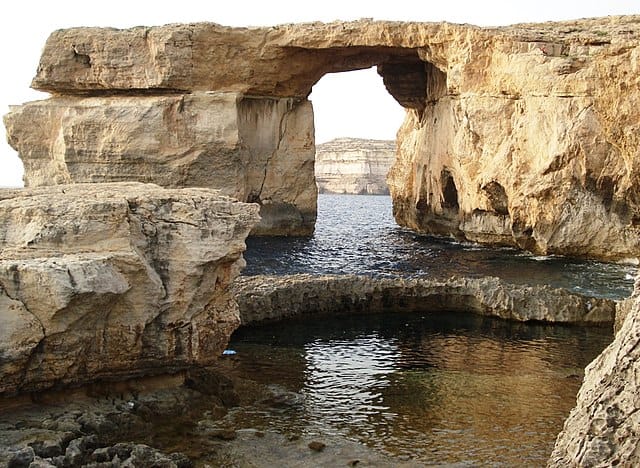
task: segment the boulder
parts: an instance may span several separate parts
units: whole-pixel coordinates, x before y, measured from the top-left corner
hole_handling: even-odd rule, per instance
[[[239,322],[237,307],[228,287],[244,265],[245,238],[258,220],[258,206],[240,203],[210,189],[164,189],[156,185],[135,183],[65,185],[29,189],[0,191],[0,375],[0,396],[103,379],[120,379],[175,371],[194,364],[206,364],[216,360]]]

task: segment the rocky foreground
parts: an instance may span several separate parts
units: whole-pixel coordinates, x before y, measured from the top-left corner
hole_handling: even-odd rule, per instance
[[[350,194],[388,195],[389,191],[386,181],[386,176],[393,163],[395,156],[395,142],[384,140],[371,140],[352,138],[339,138],[316,146],[315,175],[319,193]]]
[[[135,183],[115,183],[60,186],[0,191],[0,381],[0,396],[102,380],[115,380],[168,372],[195,365],[214,363],[239,323],[238,308],[228,288],[243,266],[244,239],[258,219],[257,206],[240,203],[207,189],[170,189]]]

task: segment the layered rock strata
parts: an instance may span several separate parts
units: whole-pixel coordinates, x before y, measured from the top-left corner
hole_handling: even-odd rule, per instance
[[[398,157],[388,179],[397,222],[417,230],[491,244],[509,244],[541,254],[562,254],[605,259],[637,257],[640,245],[639,139],[640,69],[640,16],[626,16],[488,29],[444,23],[407,23],[368,21],[302,24],[260,28],[231,28],[205,23],[117,29],[81,28],[55,31],[48,40],[32,87],[54,93],[52,99],[15,108],[5,120],[10,141],[25,162],[27,185],[55,184],[64,181],[145,180],[167,185],[205,185],[263,206],[262,233],[311,233],[315,211],[315,185],[313,181],[313,120],[307,97],[312,87],[324,74],[377,66],[387,89],[408,112],[398,135]]]
[[[294,99],[255,99],[230,92],[199,92],[161,95],[57,96],[16,108],[5,118],[10,142],[20,152],[25,168],[25,184],[29,187],[57,184],[126,181],[152,182],[168,188],[191,187],[214,187],[226,195],[241,200],[260,203],[262,220],[252,233],[285,235],[308,234],[313,231],[315,220],[316,189],[313,180],[313,116],[310,102]]]
[[[537,321],[591,324],[610,324],[614,318],[616,306],[615,301],[582,296],[546,286],[527,286],[508,284],[494,277],[478,278],[453,278],[446,280],[389,278],[376,278],[354,275],[315,275],[301,274],[282,276],[240,276],[233,285],[234,295],[239,305],[242,325],[303,315],[331,315],[349,313],[391,313],[395,311],[446,312],[467,312],[519,321]]]
[[[316,146],[315,175],[319,193],[356,194],[388,195],[389,191],[386,181],[386,177],[395,157],[395,142],[384,140],[373,140],[350,138],[339,138]]]
[[[237,306],[228,288],[243,265],[244,239],[258,220],[258,206],[239,203],[210,189],[164,189],[158,186],[135,183],[66,185],[29,189],[0,191],[0,391],[0,396],[103,379],[120,379],[162,372],[172,372],[191,365],[211,363],[219,356],[239,321]]]
[[[558,437],[548,465],[553,467],[576,466],[636,466],[640,457],[640,355],[640,284],[637,280],[631,307],[613,341],[586,369],[584,380],[578,394],[576,406],[565,422],[563,430]]]

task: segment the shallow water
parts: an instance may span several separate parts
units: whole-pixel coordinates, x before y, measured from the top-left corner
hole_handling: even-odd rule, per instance
[[[319,436],[340,435],[355,439],[391,455],[409,457],[421,463],[461,463],[465,465],[543,466],[566,417],[574,404],[584,368],[611,339],[610,331],[604,329],[520,324],[464,314],[387,314],[300,321],[246,328],[237,331],[229,346],[238,354],[224,358],[224,364],[240,376],[275,386],[284,395],[282,404],[239,408],[231,415],[235,426]]]
[[[454,275],[481,276],[487,275],[499,277],[507,281],[522,284],[546,284],[569,289],[574,292],[615,299],[629,296],[633,287],[633,279],[637,270],[635,266],[569,259],[561,257],[540,257],[509,248],[490,248],[420,235],[396,225],[392,215],[391,198],[386,196],[323,195],[318,198],[318,219],[314,236],[310,238],[250,238],[247,242],[248,249],[245,255],[248,265],[243,274],[283,274],[298,273],[333,274],[352,273],[356,274],[447,277]]]

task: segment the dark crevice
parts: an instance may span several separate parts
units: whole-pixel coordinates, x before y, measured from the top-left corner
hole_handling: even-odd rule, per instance
[[[170,96],[191,94],[191,91],[177,88],[132,88],[122,89],[118,88],[104,89],[58,89],[52,90],[45,87],[36,87],[33,89],[49,92],[55,96],[69,96],[92,97],[114,97],[121,96],[125,97],[148,96]]]
[[[442,206],[444,210],[448,210],[458,212],[459,208],[458,195],[458,191],[454,180],[452,175],[446,170],[444,170],[441,175],[442,181]]]

